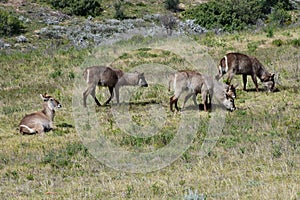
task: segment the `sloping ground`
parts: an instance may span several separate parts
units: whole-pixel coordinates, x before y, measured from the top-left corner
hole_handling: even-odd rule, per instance
[[[102,63],[99,57],[103,58],[101,49],[85,48],[75,48],[64,39],[42,38],[30,35],[35,30],[58,26],[45,23],[46,19],[53,14],[38,7],[32,10],[41,22],[36,24],[34,18],[27,36],[29,42],[17,44],[23,46],[35,45],[39,47],[33,50],[20,52],[14,45],[11,49],[2,49],[0,56],[0,141],[0,195],[2,199],[182,199],[193,196],[204,197],[211,199],[300,199],[300,193],[300,111],[299,47],[296,40],[300,38],[299,26],[274,29],[272,38],[264,30],[218,35],[211,33],[194,36],[195,43],[207,50],[214,63],[209,63],[209,68],[213,73],[217,73],[217,63],[226,52],[237,51],[256,56],[270,72],[274,72],[279,76],[276,85],[277,90],[273,93],[254,92],[252,80],[248,80],[248,92],[242,91],[242,79],[237,75],[233,83],[239,83],[236,102],[237,111],[227,113],[223,128],[216,137],[207,137],[210,119],[214,119],[216,112],[205,113],[196,111],[199,125],[197,132],[190,147],[174,162],[162,169],[151,173],[130,173],[116,170],[98,161],[82,141],[82,133],[77,132],[73,112],[74,79],[82,76],[82,72],[78,68]],[[149,83],[149,88],[139,88],[134,95],[128,113],[132,115],[131,120],[142,125],[147,125],[156,120],[165,126],[159,133],[149,138],[140,138],[134,137],[123,131],[116,122],[110,106],[96,108],[97,119],[101,126],[104,136],[125,151],[140,152],[149,152],[161,149],[172,141],[181,122],[182,114],[169,113],[169,99],[172,93],[168,92],[167,85]],[[161,68],[165,66],[176,69],[191,67],[176,50],[185,46],[173,43],[174,52],[167,52],[160,49],[151,50],[146,46],[135,51],[126,52],[112,62],[116,66],[128,70],[136,66],[148,67],[144,63]],[[41,101],[38,93],[48,92],[59,100],[63,107],[56,114],[55,123],[56,129],[43,135],[22,136],[18,134],[18,123],[24,115],[41,109]],[[151,38],[140,36],[128,41],[129,46],[135,44],[147,44]],[[107,89],[98,89],[97,94],[99,99],[105,101]],[[203,144],[212,144],[217,143],[206,152],[205,156],[201,156]],[[199,58],[193,48],[188,48],[191,58]],[[68,18],[58,24],[68,26],[70,22]],[[92,99],[89,99],[89,111],[94,109]],[[15,37],[4,40],[15,45]],[[283,45],[277,46],[273,41],[281,39]],[[160,114],[152,120],[153,113]],[[126,92],[129,88],[123,88],[122,92]],[[192,105],[192,101],[188,101],[188,107]],[[83,23],[90,23],[84,18]],[[53,17],[61,16],[54,13]],[[40,13],[51,14],[45,16]]]
[[[157,14],[157,10],[147,13],[139,18],[131,18],[123,20],[109,19],[111,18],[104,19],[105,15],[97,18],[87,17],[79,17],[69,16],[59,11],[54,10],[46,6],[42,6],[28,2],[24,3],[18,2],[9,2],[3,5],[10,9],[13,5],[13,10],[17,12],[21,21],[26,25],[26,33],[23,34],[20,39],[13,40],[12,38],[7,38],[0,42],[0,48],[12,48],[17,47],[17,49],[28,50],[39,48],[39,45],[45,41],[52,39],[66,43],[67,41],[72,45],[81,48],[91,47],[106,43],[110,43],[113,41],[117,41],[123,37],[129,37],[134,34],[139,34],[145,36],[152,36],[156,34],[169,34],[163,22],[164,19],[168,24],[168,20],[174,20],[176,24],[172,31],[172,35],[184,35],[185,33],[194,34],[202,34],[207,30],[195,24],[190,20],[183,22],[169,15]],[[113,13],[112,5],[103,4],[107,6],[107,12]],[[132,6],[125,10],[131,12],[130,8],[135,6]]]

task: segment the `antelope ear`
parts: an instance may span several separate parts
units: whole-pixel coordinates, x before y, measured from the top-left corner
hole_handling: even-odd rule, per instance
[[[45,95],[40,94],[41,98],[45,101],[46,101],[50,98],[47,96],[47,93],[43,94]]]
[[[229,97],[229,96],[227,92],[224,92],[224,96],[226,97],[227,100]]]
[[[272,80],[273,78],[274,80],[275,74],[274,72],[271,76]]]

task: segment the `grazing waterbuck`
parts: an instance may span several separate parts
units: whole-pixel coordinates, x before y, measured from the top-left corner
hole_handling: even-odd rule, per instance
[[[21,121],[19,125],[20,131],[20,133],[26,134],[30,134],[41,133],[49,131],[53,129],[53,121],[55,114],[55,110],[62,107],[60,103],[55,99],[52,97],[45,94],[44,95],[40,94],[40,95],[44,102],[43,103],[43,110],[39,112],[32,113],[25,116]]]
[[[236,53],[228,53],[221,59],[218,67],[219,73],[220,74],[216,75],[216,79],[219,80],[223,75],[227,73],[228,75],[226,82],[230,83],[232,79],[235,74],[241,74],[243,77],[243,82],[244,86],[243,88],[246,92],[247,75],[250,75],[255,85],[257,93],[258,91],[257,77],[260,79],[263,84],[267,89],[268,93],[269,92],[273,91],[275,86],[275,82],[274,78],[275,74],[272,74],[267,71],[263,65],[259,62],[257,58],[245,55],[246,54]]]
[[[136,72],[132,73],[123,72],[122,70],[110,67],[104,66],[92,66],[85,69],[83,73],[85,79],[88,85],[86,89],[83,93],[83,104],[86,108],[86,100],[88,95],[91,95],[94,99],[97,105],[101,107],[101,105],[97,98],[95,94],[96,86],[103,86],[109,88],[110,95],[109,99],[105,103],[105,105],[109,103],[113,97],[115,92],[117,102],[119,105],[119,91],[120,87],[125,86],[135,86],[148,87],[148,84],[144,77],[144,73],[140,73]]]
[[[234,91],[230,89],[231,87],[224,85],[226,84],[221,83],[206,75],[200,74],[199,72],[187,70],[183,70],[175,73],[173,80],[174,94],[170,99],[170,110],[173,111],[173,103],[177,111],[179,111],[178,104],[178,100],[181,95],[183,91],[189,91],[184,100],[183,109],[186,103],[189,98],[193,96],[194,103],[196,106],[196,98],[197,94],[201,93],[202,101],[204,107],[204,111],[207,111],[208,100],[208,96],[211,104],[211,101],[214,97],[224,105],[228,109],[232,111],[235,110],[234,100],[235,94],[235,87]]]

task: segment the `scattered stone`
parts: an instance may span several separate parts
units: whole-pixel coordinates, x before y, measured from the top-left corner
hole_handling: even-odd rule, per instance
[[[25,36],[21,35],[16,37],[16,42],[20,43],[24,43],[28,41],[28,40]]]
[[[23,17],[25,16],[19,16],[19,18],[18,19],[23,22],[25,23],[29,23],[32,21],[28,18]]]
[[[36,21],[46,25],[42,28],[33,32],[32,37],[51,39],[67,39],[75,46],[79,48],[85,48],[105,44],[112,44],[122,39],[128,39],[135,35],[141,35],[145,37],[149,36],[166,35],[166,34],[179,36],[187,33],[192,34],[201,34],[207,31],[206,29],[194,23],[193,20],[180,21],[177,17],[173,16],[163,18],[167,21],[162,22],[162,14],[146,15],[141,18],[120,20],[114,19],[107,19],[103,21],[97,21],[91,16],[89,16],[85,19],[69,16],[59,11],[54,11],[46,7],[32,7],[32,9],[28,10],[26,14],[20,16],[19,20],[26,23],[32,23],[32,21]],[[29,42],[25,36],[21,35],[15,38],[17,44]],[[0,48],[9,48],[12,46],[0,40]],[[182,9],[184,8],[184,4],[182,4]]]
[[[181,10],[185,10],[186,7],[185,4],[181,3],[179,3],[178,8]]]
[[[89,15],[87,18],[87,20],[92,21],[93,19],[93,17]]]
[[[8,43],[7,43],[0,39],[0,49],[4,49],[9,48],[12,46]]]
[[[199,25],[194,23],[196,21],[194,20],[187,20],[183,22],[181,22],[180,21],[179,26],[182,32],[187,32],[191,34],[202,34],[208,31],[204,28]]]

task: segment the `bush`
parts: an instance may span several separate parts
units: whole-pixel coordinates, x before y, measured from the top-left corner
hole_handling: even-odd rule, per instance
[[[100,1],[98,0],[40,0],[49,4],[56,9],[60,9],[64,12],[71,15],[87,16],[90,15],[94,17],[99,15],[101,14],[103,10],[101,7]]]
[[[269,25],[270,26],[265,27],[267,28],[263,30],[268,34],[265,35],[269,38],[272,38],[274,35],[274,27]]]
[[[163,27],[165,27],[167,31],[168,35],[172,35],[172,31],[173,31],[177,24],[177,22],[175,17],[169,14],[167,15],[163,15],[160,17],[160,21]]]
[[[19,34],[23,32],[24,32],[24,28],[25,28],[23,24],[18,18],[15,14],[12,13],[2,9],[0,9],[0,36],[10,36]]]
[[[280,7],[282,6],[276,6],[272,12],[268,16],[269,23],[273,24],[274,25],[278,25],[282,26],[291,23],[291,15],[288,13],[289,12]]]
[[[125,19],[125,16],[121,1],[117,1],[114,5],[115,10],[115,14],[114,18],[122,20],[123,19]]]
[[[256,42],[249,42],[247,45],[248,51],[251,52],[255,52],[257,49],[259,44]]]
[[[175,12],[179,10],[178,6],[179,4],[179,0],[165,0],[165,8],[168,10],[174,11]]]
[[[280,39],[275,39],[277,40],[273,40],[272,43],[273,45],[278,46],[278,47],[283,45],[285,43]]]
[[[298,39],[293,39],[289,41],[289,45],[290,44],[296,47],[300,47],[300,38]]]
[[[188,10],[183,13],[183,17],[186,19],[195,19],[195,23],[199,24],[199,25],[208,29],[218,28],[222,28],[223,30],[231,32],[237,30],[241,30],[245,29],[250,25],[255,25],[259,19],[265,20],[271,12],[272,8],[276,6],[277,12],[285,11],[292,8],[288,0],[225,0],[212,0],[207,3],[201,4]],[[279,15],[279,13],[275,16]]]

